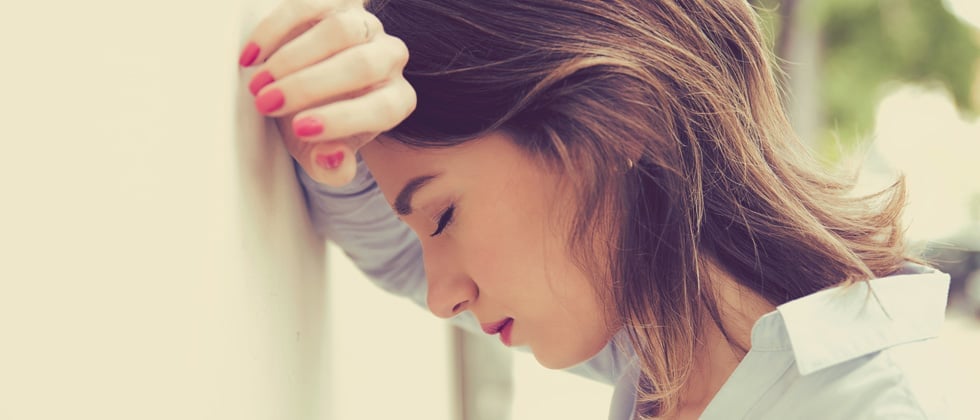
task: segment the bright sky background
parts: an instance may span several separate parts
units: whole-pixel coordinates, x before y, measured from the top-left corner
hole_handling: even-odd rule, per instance
[[[950,6],[951,10],[964,20],[980,28],[980,3],[975,0],[946,0],[945,3]]]
[[[869,160],[862,175],[863,190],[869,191],[886,182],[899,170],[907,176],[910,193],[910,203],[906,213],[911,240],[931,240],[942,239],[961,231],[973,222],[973,230],[980,228],[971,218],[980,216],[970,214],[969,200],[980,192],[980,120],[964,118],[958,114],[947,95],[938,88],[915,87],[907,86],[898,89],[884,100],[878,110],[875,134]],[[980,0],[945,0],[951,9],[962,19],[980,28]]]
[[[907,212],[910,237],[914,240],[943,238],[963,229],[971,222],[969,203],[970,197],[980,193],[980,122],[962,120],[946,96],[937,90],[921,88],[905,87],[890,95],[879,108],[874,148],[888,165],[905,173],[909,182],[910,202]],[[885,173],[876,170],[869,165],[864,179],[876,184]]]

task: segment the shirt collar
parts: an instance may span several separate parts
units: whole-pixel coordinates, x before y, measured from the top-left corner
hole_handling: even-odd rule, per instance
[[[792,349],[800,374],[804,375],[900,344],[937,337],[944,319],[950,275],[926,267],[909,265],[901,274],[824,290],[778,306],[776,311],[762,318],[776,322],[757,322],[752,331],[752,347],[776,349],[788,346]]]

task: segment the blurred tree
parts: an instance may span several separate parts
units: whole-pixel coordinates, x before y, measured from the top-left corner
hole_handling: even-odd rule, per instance
[[[836,158],[841,148],[850,149],[872,132],[877,104],[891,89],[905,82],[940,87],[947,92],[960,111],[967,115],[975,116],[979,106],[974,91],[980,63],[980,32],[951,13],[942,0],[751,0],[762,16],[774,50],[784,71],[790,79],[807,77],[804,73],[815,70],[816,80],[790,84],[791,114],[805,113],[819,117],[818,128],[803,127],[800,134],[827,158]],[[816,99],[808,110],[792,106],[793,100],[808,98],[807,88]],[[816,48],[801,58],[795,49]]]

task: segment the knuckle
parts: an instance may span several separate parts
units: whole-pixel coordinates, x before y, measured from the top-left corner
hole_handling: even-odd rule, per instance
[[[398,116],[403,118],[414,112],[417,106],[417,93],[411,85],[405,78],[400,76],[397,80],[393,81],[391,87],[395,94],[400,100],[402,115]]]
[[[408,104],[406,116],[409,115],[415,111],[417,107],[417,94],[413,87],[406,81],[404,85],[405,96]]]
[[[328,3],[322,0],[294,0],[293,6],[296,14],[300,17],[306,19],[312,18],[322,14],[329,9],[327,4]]]
[[[378,106],[378,112],[386,122],[385,125],[385,129],[393,128],[398,122],[400,120],[399,115],[402,111],[402,102],[394,90],[389,90],[387,94],[381,96]]]
[[[364,13],[365,14],[364,18],[370,30],[371,34],[379,34],[384,32],[383,24],[377,16],[365,10]]]
[[[354,64],[363,81],[370,82],[379,81],[385,77],[387,72],[381,64],[373,50],[365,48],[359,48],[353,56]]]
[[[402,87],[404,86],[393,86],[386,90],[386,94],[382,96],[379,102],[378,109],[379,115],[383,118],[384,122],[383,130],[387,131],[395,127],[399,124],[409,115],[413,112],[416,106],[415,93],[413,89]]]
[[[329,28],[331,29],[331,35],[334,43],[339,39],[343,45],[351,45],[359,42],[360,35],[364,30],[360,19],[355,14],[348,11],[335,13],[330,16]]]
[[[349,19],[344,18],[345,13],[331,13],[323,18],[316,26],[320,30],[317,37],[319,42],[328,43],[340,36],[346,38]]]
[[[410,57],[410,53],[407,46],[404,41],[396,37],[388,35],[391,50],[395,61],[395,65],[398,70],[403,69],[407,64]]]

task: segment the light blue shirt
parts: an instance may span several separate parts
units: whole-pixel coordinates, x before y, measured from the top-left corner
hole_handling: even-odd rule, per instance
[[[752,329],[750,350],[702,414],[701,419],[946,419],[947,411],[943,387],[947,380],[944,370],[935,367],[941,353],[935,340],[944,321],[949,276],[924,267],[909,265],[903,272],[892,276],[821,291],[784,304],[759,319]],[[617,383],[609,419],[631,419],[638,371],[632,370]]]
[[[903,271],[892,276],[822,291],[784,304],[755,322],[751,335],[751,349],[701,415],[704,420],[755,419],[946,419],[945,371],[936,367],[935,361],[942,356],[935,341],[944,318],[950,276],[922,266],[908,265]],[[393,214],[362,161],[354,181],[344,188],[334,188],[316,183],[297,165],[296,171],[307,195],[311,218],[318,232],[334,241],[375,284],[392,293],[407,297],[425,308],[426,286],[421,247],[415,234]],[[616,386],[610,408],[610,420],[633,420],[636,387],[639,373],[633,353],[622,332],[594,357],[568,371]],[[479,332],[478,324],[468,313],[453,319],[463,327]]]

